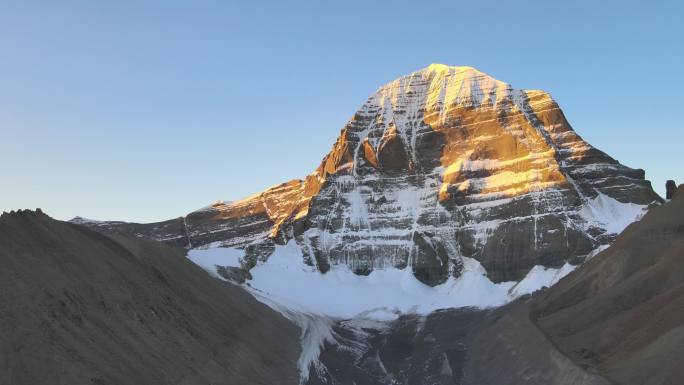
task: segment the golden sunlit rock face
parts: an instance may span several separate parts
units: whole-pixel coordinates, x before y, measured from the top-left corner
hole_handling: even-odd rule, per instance
[[[441,201],[457,196],[479,195],[483,198],[510,197],[568,183],[559,168],[557,158],[557,143],[548,137],[548,133],[538,128],[538,115],[563,125],[564,119],[560,111],[549,95],[541,91],[515,91],[507,84],[496,80],[470,67],[450,67],[442,65],[432,65],[426,69],[396,81],[380,89],[377,96],[379,104],[383,110],[374,123],[385,128],[382,136],[371,135],[363,140],[364,159],[376,168],[410,170],[420,154],[415,154],[417,129],[411,127],[426,126],[444,136],[444,142],[439,160],[443,170],[439,196]],[[561,127],[552,127],[557,131],[574,134],[568,124]],[[424,83],[424,92],[412,89],[413,83]],[[392,159],[383,163],[376,160],[383,157]],[[400,136],[411,129],[412,136]],[[582,141],[575,134],[571,139]],[[408,157],[406,151],[412,152]]]
[[[558,267],[566,262],[578,263],[595,248],[611,241],[620,229],[609,224],[633,221],[641,207],[659,200],[641,170],[629,169],[582,140],[573,130],[556,103],[547,92],[518,90],[473,68],[435,64],[398,79],[378,89],[346,123],[332,148],[318,167],[304,179],[287,182],[240,201],[215,205],[192,213],[184,218],[185,235],[191,247],[208,245],[246,248],[247,267],[269,256],[276,244],[294,240],[301,248],[307,262],[325,272],[331,264],[343,264],[363,275],[377,268],[410,266],[417,278],[431,286],[445,281],[450,276],[458,276],[470,257],[482,263],[492,281],[520,280],[534,265]]]
[[[536,115],[542,115],[548,121],[553,121],[555,133],[565,133],[575,141],[581,142],[564,120],[555,102],[544,91],[523,91],[515,95],[510,86],[469,67],[450,67],[442,65],[431,65],[427,70],[412,75],[427,85],[425,93],[412,92],[410,82],[399,80],[384,87],[379,91],[381,106],[387,111],[377,116],[375,124],[383,127],[382,136],[370,135],[362,139],[363,159],[379,171],[412,170],[416,158],[415,137],[402,137],[402,131],[397,124],[406,131],[408,120],[416,120],[418,113],[423,117],[415,125],[423,125],[444,135],[444,142],[439,160],[443,170],[441,184],[438,191],[440,202],[451,198],[477,195],[481,199],[511,197],[569,183],[557,165],[557,148],[546,132],[534,127],[539,121]],[[329,174],[349,173],[355,166],[346,137],[348,131],[344,129],[333,149],[320,166],[306,181],[295,180],[272,188],[253,197],[220,207],[216,219],[227,219],[265,212],[274,225],[270,235],[274,237],[287,219],[293,216],[300,219],[306,215],[310,199],[318,193],[321,184]],[[411,111],[405,111],[406,98],[421,98],[413,103],[419,107]],[[570,148],[579,158],[589,145]]]
[[[463,256],[479,259],[495,280],[519,279],[533,264],[557,265],[572,259],[579,260],[597,246],[610,240],[612,235],[585,214],[593,198],[604,195],[628,204],[647,204],[657,199],[640,172],[623,166],[585,142],[574,132],[549,94],[542,91],[520,91],[473,68],[433,65],[396,80],[380,88],[350,120],[319,167],[303,181],[292,181],[242,201],[215,208],[213,221],[260,218],[268,238],[280,242],[293,238],[299,243],[309,261],[325,271],[331,263],[345,263],[356,271],[367,272],[378,267],[411,265],[419,278],[429,284],[443,282],[449,274],[457,275],[463,265]],[[233,237],[226,245],[240,245],[246,241],[259,242],[257,237]]]
[[[308,206],[307,202],[304,198],[305,192],[305,184],[300,180],[292,180],[292,181],[273,187],[257,195],[238,201],[226,204],[212,205],[215,213],[211,219],[216,221],[236,219],[241,218],[261,215],[266,216],[272,224],[272,228],[268,235],[272,237],[276,235],[278,230],[286,220],[294,214],[301,212],[305,212]]]
[[[305,219],[311,198],[317,194],[327,175],[345,171],[345,167],[352,168],[352,159],[342,135],[336,143],[333,149],[324,159],[317,169],[303,180],[293,180],[270,188],[260,193],[238,201],[212,205],[209,220],[218,222],[253,217],[262,217],[268,221],[269,228],[267,233],[269,238],[277,238],[283,226],[291,221]]]

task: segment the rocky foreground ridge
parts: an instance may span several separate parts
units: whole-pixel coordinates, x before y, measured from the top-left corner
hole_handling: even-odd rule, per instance
[[[43,384],[86,384],[109,385],[170,384],[200,385],[213,384],[298,384],[297,361],[301,351],[298,328],[240,288],[213,278],[185,257],[185,250],[147,240],[104,234],[79,226],[55,220],[39,211],[22,210],[0,215],[0,369],[0,384],[24,385]]]
[[[465,258],[478,259],[494,282],[519,280],[536,264],[555,268],[566,262],[579,263],[595,248],[610,243],[626,224],[640,216],[643,207],[662,201],[644,178],[644,170],[628,168],[583,140],[570,126],[558,105],[546,91],[518,90],[471,67],[456,67],[434,64],[380,87],[343,127],[335,144],[316,170],[301,180],[292,180],[239,201],[215,204],[170,221],[146,224],[92,221],[77,217],[71,221],[105,231],[153,239],[188,248],[227,246],[246,250],[242,268],[246,271],[271,255],[276,245],[295,239],[307,262],[325,273],[332,264],[345,264],[359,274],[367,274],[375,268],[411,266],[416,278],[429,285],[441,284],[450,276],[459,276]]]

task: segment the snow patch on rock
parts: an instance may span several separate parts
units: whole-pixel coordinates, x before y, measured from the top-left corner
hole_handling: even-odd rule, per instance
[[[534,266],[527,275],[512,288],[509,293],[511,298],[516,298],[523,295],[532,293],[545,287],[550,287],[556,283],[562,278],[574,270],[577,266],[570,265],[569,263],[565,263],[563,266],[557,269],[551,268],[546,268],[542,266]]]
[[[193,249],[189,250],[187,256],[192,262],[201,267],[216,278],[223,279],[217,272],[217,267],[241,267],[241,260],[244,255],[244,251],[239,249],[229,248],[218,248],[204,249]]]
[[[600,227],[605,228],[609,233],[618,234],[624,230],[628,225],[636,221],[640,220],[647,210],[647,206],[630,203],[624,203],[619,201],[604,194],[600,193],[594,198],[588,199],[580,213],[589,223],[593,223]]]

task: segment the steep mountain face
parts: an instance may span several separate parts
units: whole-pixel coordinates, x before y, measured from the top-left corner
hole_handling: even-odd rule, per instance
[[[325,272],[333,265],[344,264],[359,274],[367,274],[376,268],[410,266],[418,280],[433,286],[461,273],[467,257],[481,262],[493,282],[519,281],[536,265],[558,267],[566,262],[579,263],[593,250],[612,241],[618,231],[642,214],[642,207],[661,200],[652,190],[642,170],[627,168],[583,140],[572,129],[555,101],[544,91],[518,90],[473,68],[433,65],[386,84],[370,97],[344,127],[332,149],[320,166],[303,180],[293,180],[237,202],[216,204],[175,220],[152,224],[76,221],[103,230],[147,237],[193,248],[215,246],[245,249],[244,268],[249,269],[272,253],[276,245],[294,239],[301,248],[306,262]]]
[[[312,366],[307,384],[421,385],[452,384],[470,385],[485,384],[508,385],[610,385],[674,385],[684,383],[684,370],[680,362],[684,354],[684,186],[680,186],[670,202],[650,210],[642,220],[629,226],[609,248],[598,254],[555,285],[495,309],[479,310],[466,308],[441,310],[426,315],[406,314],[391,322],[381,322],[360,318],[338,321],[332,328],[332,337],[326,340],[316,365]]]
[[[299,330],[279,314],[257,301],[241,288],[212,278],[185,257],[186,250],[147,240],[102,234],[83,227],[54,220],[41,213],[26,210],[2,215],[0,219],[0,367],[0,384],[117,384],[298,384]]]

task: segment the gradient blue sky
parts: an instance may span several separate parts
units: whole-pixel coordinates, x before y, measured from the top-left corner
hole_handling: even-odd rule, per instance
[[[78,215],[99,219],[154,221],[179,216],[217,200],[233,200],[312,171],[332,145],[344,123],[374,90],[388,81],[433,63],[473,66],[518,88],[543,89],[552,93],[577,132],[594,145],[631,167],[642,167],[660,194],[668,177],[684,183],[681,152],[684,144],[684,128],[681,123],[684,57],[684,6],[675,1],[449,1],[239,2],[217,1],[0,1],[0,210],[40,207],[61,220]]]

